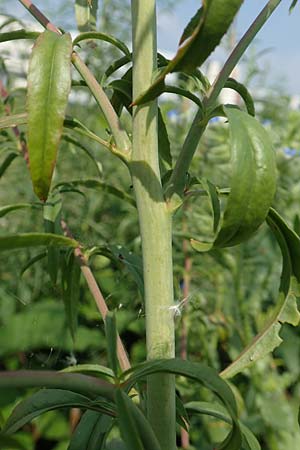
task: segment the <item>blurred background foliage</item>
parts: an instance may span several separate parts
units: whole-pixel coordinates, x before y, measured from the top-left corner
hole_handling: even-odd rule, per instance
[[[201,186],[193,181],[204,176],[219,187],[226,187],[230,175],[228,129],[223,120],[214,118],[201,143],[187,179],[186,201],[174,217],[174,282],[177,307],[175,313],[178,356],[204,362],[220,370],[224,369],[252,339],[261,328],[275,304],[281,269],[280,252],[266,226],[262,227],[252,240],[235,248],[198,255],[190,247],[187,238],[209,236],[212,229],[212,219],[208,201],[201,193]],[[108,307],[117,311],[118,328],[133,364],[145,359],[144,309],[140,284],[136,282],[142,269],[140,260],[141,252],[136,210],[132,205],[111,194],[110,184],[132,197],[131,182],[125,167],[99,144],[68,132],[62,142],[54,180],[61,203],[60,215],[67,223],[74,236],[89,247],[99,246],[107,251],[90,259],[93,272],[105,297]],[[0,315],[0,370],[35,369],[62,369],[74,364],[93,363],[107,364],[103,322],[85,283],[81,278],[78,288],[79,304],[78,329],[74,343],[66,324],[60,272],[57,283],[53,284],[49,275],[46,252],[35,250],[1,254]],[[257,436],[264,450],[281,450],[300,448],[300,436],[297,424],[297,411],[300,393],[300,339],[298,330],[285,324],[281,332],[283,343],[276,351],[231,380],[238,402],[241,419]],[[299,233],[300,163],[300,111],[290,108],[290,98],[284,93],[284,86],[264,86],[258,58],[248,56],[244,77],[254,98],[258,116],[271,135],[277,155],[278,187],[274,205]],[[43,210],[33,193],[25,161],[20,152],[20,142],[25,139],[25,127],[20,127],[21,136],[16,136],[13,130],[1,130],[0,138],[0,207],[14,203],[33,203],[35,207],[11,212],[0,219],[0,234],[44,231]],[[42,415],[16,436],[21,448],[32,450],[67,450],[69,437],[80,417],[80,411],[61,411]],[[184,139],[194,111],[191,101],[169,94],[161,97],[161,109],[166,122],[173,156],[177,154]],[[108,137],[106,125],[93,100],[83,87],[73,87],[68,114],[78,119],[100,136]],[[104,0],[97,27],[127,41],[129,26],[129,10],[123,2]],[[224,424],[212,418],[193,418],[191,423],[190,446],[184,448],[211,450],[211,442],[222,438],[227,430]],[[103,78],[105,67],[121,55],[106,44],[95,45],[87,43],[80,49],[99,81]],[[0,109],[3,116],[10,110],[13,115],[24,111],[26,89],[14,87],[14,80],[5,67],[5,59],[1,60],[1,69],[7,95],[2,95]],[[178,391],[184,401],[209,400],[208,393],[192,384],[179,380]],[[0,423],[9,413],[22,393],[15,391],[0,394]],[[114,430],[106,449],[123,449]],[[102,181],[102,187],[92,189],[86,179]],[[198,87],[183,79],[179,82],[196,93]],[[70,17],[64,8],[70,8],[66,1],[59,13],[65,17]],[[38,255],[42,258],[26,269],[27,262]],[[129,129],[130,123],[125,112],[123,119]],[[108,258],[109,252],[114,253],[114,258]],[[57,232],[63,233],[58,224]]]

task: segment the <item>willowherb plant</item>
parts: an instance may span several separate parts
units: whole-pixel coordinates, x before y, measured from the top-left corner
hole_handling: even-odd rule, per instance
[[[235,396],[226,381],[274,349],[282,341],[278,333],[284,321],[297,326],[300,317],[295,298],[300,280],[300,239],[271,205],[276,191],[275,153],[267,132],[255,117],[254,103],[247,87],[229,76],[250,44],[282,0],[269,0],[234,49],[211,86],[200,69],[227,31],[242,5],[243,0],[206,0],[183,31],[176,56],[170,60],[157,53],[155,0],[132,0],[132,54],[124,43],[112,36],[97,30],[97,1],[76,0],[75,8],[80,34],[72,41],[71,35],[58,29],[30,0],[18,0],[44,26],[45,32],[37,33],[21,29],[0,34],[0,42],[22,39],[34,40],[28,71],[27,104],[23,113],[15,115],[8,110],[0,120],[1,129],[12,127],[19,140],[18,127],[26,125],[26,138],[20,147],[28,163],[33,189],[40,202],[5,205],[0,208],[1,217],[17,209],[39,207],[43,215],[45,232],[0,236],[0,251],[42,246],[47,250],[32,262],[47,256],[48,273],[55,285],[61,275],[61,286],[70,333],[75,339],[77,326],[79,279],[81,273],[86,281],[105,323],[109,367],[75,365],[62,372],[22,371],[0,373],[0,389],[23,388],[42,388],[18,404],[6,422],[0,438],[6,447],[14,442],[10,435],[43,412],[65,407],[77,407],[85,411],[70,441],[69,450],[84,449],[104,449],[111,429],[118,425],[125,448],[129,450],[174,450],[176,446],[176,422],[188,432],[190,415],[197,414],[210,415],[230,424],[230,432],[217,448],[225,450],[260,449],[260,445],[252,432],[239,421]],[[213,240],[190,239],[194,251],[205,252],[237,245],[251,238],[263,222],[267,222],[281,249],[283,261],[281,279],[276,307],[268,322],[251,344],[220,374],[206,365],[175,358],[174,318],[180,309],[174,302],[172,256],[172,223],[191,191],[192,185],[200,185],[199,195],[206,195],[211,203],[214,236]],[[93,140],[125,164],[133,183],[134,197],[100,180],[74,180],[68,187],[74,190],[80,183],[91,188],[101,188],[136,207],[138,214],[142,247],[142,264],[131,254],[119,248],[98,246],[89,247],[73,238],[67,223],[61,219],[61,189],[64,184],[52,182],[60,141],[68,129],[67,139],[79,148],[84,148],[79,136]],[[109,311],[89,266],[89,258],[94,254],[101,254],[113,260],[126,260],[144,299],[145,308],[147,361],[132,367],[116,327],[115,316]],[[210,119],[223,116],[230,131],[231,175],[227,187],[216,186],[206,178],[188,177],[192,160]],[[185,96],[195,103],[197,110],[178,157],[172,156],[166,126],[156,98],[166,91]],[[71,65],[80,73],[81,82],[93,95],[109,128],[107,140],[99,136],[76,118],[65,115],[71,86],[79,83],[72,79]],[[78,54],[77,50],[83,41],[107,41],[124,54],[108,67],[100,83]],[[193,402],[185,405],[175,396],[175,374],[196,381],[216,395],[217,402]],[[199,92],[167,84],[166,75],[177,72],[185,74],[185,79],[198,80]],[[246,108],[219,104],[219,93],[226,87],[235,90],[242,98]],[[131,130],[125,129],[122,111],[131,117]],[[9,156],[1,170],[1,176],[14,159]],[[116,78],[117,70],[123,66],[127,68],[120,79]],[[226,206],[223,212],[220,203],[221,195],[226,198]],[[107,85],[113,93],[110,99],[106,92]],[[98,169],[97,162],[89,155]],[[146,392],[142,381],[146,381]]]

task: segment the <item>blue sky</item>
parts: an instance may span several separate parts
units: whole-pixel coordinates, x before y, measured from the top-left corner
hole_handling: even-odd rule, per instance
[[[300,94],[300,1],[291,14],[289,14],[289,7],[292,0],[283,0],[260,32],[257,36],[255,44],[257,50],[270,49],[264,58],[268,63],[269,68],[268,73],[268,79],[275,82],[281,79],[285,82],[286,89],[291,94]],[[176,51],[177,43],[182,31],[189,20],[197,10],[201,2],[198,0],[183,0],[178,2],[178,5],[168,12],[162,12],[158,24],[158,41],[159,47],[172,53]],[[239,38],[260,11],[267,1],[262,0],[245,0],[236,20],[237,35]]]

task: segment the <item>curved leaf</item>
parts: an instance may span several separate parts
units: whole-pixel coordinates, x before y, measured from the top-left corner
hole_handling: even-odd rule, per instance
[[[28,31],[24,29],[18,29],[20,30],[16,30],[4,33],[0,33],[0,42],[5,42],[14,40],[25,39],[31,39],[35,40],[41,34],[40,32]]]
[[[107,367],[95,364],[78,364],[80,365],[71,366],[62,370],[62,372],[71,373],[82,373],[100,377],[105,379],[110,378],[114,378],[114,374],[111,369]]]
[[[40,246],[48,246],[71,247],[75,248],[79,246],[79,244],[76,240],[72,239],[62,236],[49,233],[25,233],[23,234],[18,234],[2,236],[0,238],[0,252],[7,250],[12,250],[20,248],[24,248]]]
[[[10,152],[5,158],[0,167],[0,178],[2,177],[8,168],[14,160],[15,158],[19,156],[19,154],[15,152]]]
[[[99,413],[94,411],[86,411],[82,416],[80,421],[76,428],[75,432],[73,434],[69,445],[67,450],[99,450],[103,448],[102,445],[104,444],[106,436],[113,424],[113,419],[110,417]]]
[[[243,99],[249,115],[254,116],[255,116],[255,107],[254,102],[251,95],[246,87],[241,83],[232,78],[228,78],[223,88],[227,88],[235,90],[242,98]]]
[[[283,323],[289,323],[293,325],[298,325],[300,318],[295,295],[298,295],[300,278],[299,267],[300,238],[288,226],[279,215],[276,211],[271,208],[267,218],[267,222],[271,229],[280,247],[282,254],[282,270],[279,294],[273,314],[264,327],[260,332],[235,360],[220,374],[224,378],[228,378],[232,377],[246,368],[272,351],[281,344],[282,340],[279,334],[281,327]],[[292,281],[292,289],[289,288]]]
[[[135,207],[135,200],[129,195],[125,192],[115,187],[104,182],[102,182],[96,179],[84,179],[82,180],[73,180],[69,182],[61,182],[55,185],[54,188],[55,189],[62,186],[68,186],[76,188],[76,187],[81,186],[90,189],[94,189],[103,191],[113,195],[125,201]]]
[[[61,389],[42,389],[19,403],[13,411],[6,423],[3,431],[8,434],[13,433],[32,420],[36,417],[48,411],[63,408],[77,407],[85,409],[90,409],[112,415],[114,415],[114,409],[111,408],[109,403],[93,400],[79,393]]]
[[[210,402],[191,402],[184,405],[187,411],[191,414],[195,413],[200,414],[209,415],[219,419],[231,425],[231,420],[226,411],[221,405],[209,403]],[[243,450],[261,450],[261,446],[252,432],[245,426],[239,421],[241,430],[243,437]]]
[[[121,41],[113,36],[109,35],[105,33],[97,32],[84,32],[77,36],[76,37],[73,41],[73,45],[75,45],[85,40],[99,40],[107,42],[113,45],[120,50],[127,56],[130,57],[130,52],[127,46]]]
[[[66,106],[71,85],[71,61],[72,43],[70,34],[59,35],[46,30],[37,40],[33,50],[29,65],[27,106],[28,112],[28,145],[31,177],[35,193],[44,202],[47,198],[56,160],[58,147],[62,131]]]
[[[150,87],[149,89],[134,101],[134,105],[141,104],[152,100],[162,93],[164,89],[165,78],[168,73],[182,71],[191,72],[202,64],[208,57],[219,43],[231,24],[243,1],[244,0],[208,0],[203,3],[203,7],[199,9],[186,28],[180,41],[180,46],[175,56]]]
[[[15,211],[21,209],[34,208],[38,208],[39,206],[40,205],[29,203],[18,203],[16,204],[7,205],[5,206],[0,208],[0,218],[13,211]]]
[[[240,450],[241,440],[241,434],[237,418],[237,409],[234,395],[229,387],[220,377],[215,370],[203,364],[195,363],[186,360],[176,359],[170,360],[157,360],[141,364],[123,373],[123,377],[126,378],[124,385],[129,388],[149,375],[162,372],[175,374],[184,376],[200,383],[217,395],[224,405],[231,417],[233,426],[231,431],[219,448],[223,450]]]
[[[274,196],[276,187],[276,173],[275,154],[269,136],[261,125],[251,116],[235,108],[224,107],[228,119],[231,133],[232,162],[232,175],[230,191],[220,230],[212,243],[201,243],[194,240],[190,241],[196,251],[207,251],[213,248],[234,246],[248,239],[256,231],[266,218]]]
[[[40,253],[31,258],[22,268],[20,272],[21,277],[25,272],[26,271],[34,264],[42,259],[47,256],[47,252],[45,251],[44,251]]]
[[[118,413],[118,418],[121,434],[128,449],[133,450],[161,450],[153,431],[149,423],[143,414],[127,395],[119,389],[116,389],[115,397]]]

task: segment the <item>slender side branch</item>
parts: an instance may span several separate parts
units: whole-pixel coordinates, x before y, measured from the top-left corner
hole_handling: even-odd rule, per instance
[[[79,247],[74,250],[74,253],[81,268],[81,271],[86,281],[90,291],[94,299],[98,309],[104,322],[106,316],[109,311],[104,298],[100,289],[91,270],[85,257],[80,248]],[[119,334],[117,334],[117,354],[120,366],[123,371],[128,370],[131,366],[126,351]],[[72,235],[65,221],[61,220],[61,225],[65,235],[71,237]]]
[[[204,110],[207,113],[205,118],[202,110],[199,110],[195,117],[184,143],[171,177],[166,188],[166,198],[170,200],[174,193],[181,195],[184,189],[186,179],[186,175],[189,169],[191,162],[200,140],[206,128],[208,121],[207,117],[211,109],[214,108],[216,101],[220,93],[232,71],[248,47],[264,24],[281,2],[283,0],[270,0],[250,26],[230,55],[203,102]]]
[[[117,146],[124,159],[128,159],[131,147],[130,141],[128,135],[122,127],[118,117],[101,86],[97,81],[91,72],[75,51],[72,53],[72,61],[74,66],[86,82],[91,92],[105,117],[111,130]],[[61,31],[29,0],[18,0],[41,25],[47,29],[56,33],[61,34]]]

